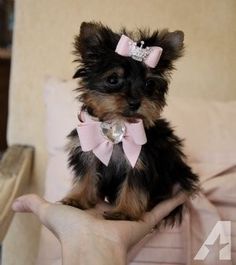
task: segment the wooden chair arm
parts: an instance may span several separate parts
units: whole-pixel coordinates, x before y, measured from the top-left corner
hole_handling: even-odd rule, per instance
[[[2,242],[10,224],[14,214],[11,208],[14,199],[22,194],[28,182],[32,167],[34,149],[32,147],[19,145],[13,145],[7,149],[2,158],[0,162],[0,243]]]

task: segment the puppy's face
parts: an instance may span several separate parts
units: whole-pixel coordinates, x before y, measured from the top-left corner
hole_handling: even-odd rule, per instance
[[[142,119],[146,127],[152,126],[159,117],[162,110],[165,104],[165,98],[168,88],[168,79],[170,71],[173,69],[173,61],[182,55],[183,47],[183,33],[180,31],[170,33],[166,30],[160,32],[156,31],[151,35],[147,32],[140,30],[136,37],[124,30],[119,34],[113,32],[108,28],[96,23],[82,23],[79,36],[76,37],[75,44],[75,54],[80,65],[73,78],[81,78],[79,91],[81,92],[79,98],[84,104],[90,113],[102,120],[108,120],[116,118],[127,120],[131,122],[138,118]],[[150,68],[143,63],[135,60],[130,57],[125,57],[115,53],[116,46],[122,33],[129,36],[132,39],[136,39],[139,44],[143,40],[146,46],[160,46],[163,50],[160,60],[155,68]]]

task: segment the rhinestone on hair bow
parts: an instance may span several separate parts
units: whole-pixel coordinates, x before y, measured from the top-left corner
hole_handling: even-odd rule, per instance
[[[151,68],[155,68],[158,63],[161,56],[163,50],[161,47],[155,46],[154,46],[143,48],[144,42],[145,41],[141,41],[141,46],[139,47],[136,42],[135,42],[125,35],[122,35],[116,47],[116,48],[115,52],[122,56],[130,57],[138,61],[143,62],[148,66]]]

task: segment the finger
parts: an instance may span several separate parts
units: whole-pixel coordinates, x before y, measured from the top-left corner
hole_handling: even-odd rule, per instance
[[[187,195],[183,192],[179,192],[176,196],[172,198],[167,200],[160,203],[156,206],[149,212],[145,213],[143,219],[149,226],[151,230],[154,226],[155,226],[165,217],[178,206],[184,203],[187,199]]]
[[[25,195],[18,198],[13,202],[12,209],[17,212],[31,212],[37,216],[42,224],[44,225],[50,230],[58,237],[59,233],[59,231],[58,227],[60,227],[61,226],[60,221],[62,219],[58,218],[64,213],[61,213],[60,208],[64,206],[56,204],[52,204],[45,200],[34,194],[27,194],[29,195]]]
[[[16,199],[12,206],[12,210],[19,212],[31,212],[35,214],[39,219],[43,225],[45,225],[48,229],[52,231],[57,238],[61,240],[67,236],[67,225],[69,219],[69,224],[75,220],[79,219],[74,217],[76,216],[77,218],[79,213],[81,223],[86,222],[87,224],[90,219],[86,215],[85,211],[80,210],[73,207],[57,204],[50,203],[45,200],[34,194],[26,195],[20,197]],[[70,228],[68,225],[68,231]],[[70,237],[72,235],[69,233]]]
[[[14,201],[12,205],[12,209],[17,212],[31,212],[37,215],[39,215],[40,211],[39,211],[43,204],[44,205],[49,203],[45,200],[34,194],[27,194],[29,195],[24,195],[20,197],[19,197]]]
[[[35,214],[40,220],[43,224],[47,226],[47,218],[48,220],[47,213],[47,209],[50,207],[51,203],[41,198],[35,194],[27,194],[29,195],[24,195],[18,198],[14,201],[12,205],[12,209],[17,212],[31,212]]]

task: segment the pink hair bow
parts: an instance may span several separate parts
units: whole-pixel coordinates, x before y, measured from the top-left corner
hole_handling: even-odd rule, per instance
[[[115,144],[122,142],[123,150],[126,156],[132,167],[134,167],[140,154],[142,145],[146,143],[147,139],[143,125],[142,120],[140,120],[136,123],[128,123],[126,122],[116,123],[102,122],[93,120],[86,112],[82,112],[80,116],[81,118],[77,127],[77,130],[79,137],[82,150],[86,152],[91,150],[103,164],[108,165],[112,155],[114,143]],[[110,135],[113,129],[114,133],[114,139],[112,139]],[[112,128],[113,125],[119,127]]]
[[[132,40],[128,37],[124,35],[122,35],[116,47],[116,48],[115,52],[122,56],[131,57],[135,60],[139,61],[144,63],[151,68],[155,68],[158,63],[161,56],[163,50],[161,47],[155,46],[143,48],[144,42],[145,41],[141,41],[141,46],[139,47],[138,48],[137,43]]]

